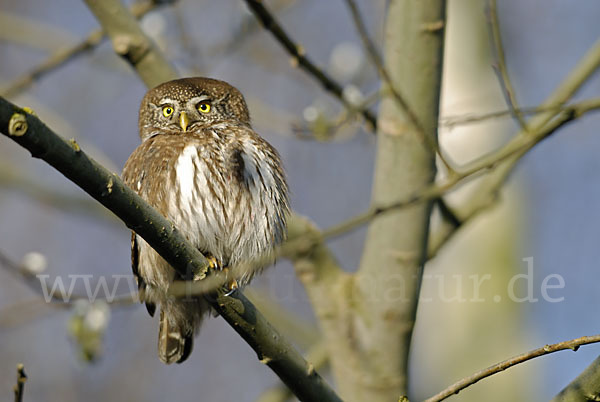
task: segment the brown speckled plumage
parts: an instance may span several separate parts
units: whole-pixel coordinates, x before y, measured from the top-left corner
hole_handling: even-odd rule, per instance
[[[181,232],[202,252],[215,258],[220,267],[234,267],[238,264],[269,254],[285,237],[286,218],[289,211],[287,186],[280,159],[276,151],[251,128],[249,114],[243,97],[239,91],[225,82],[206,78],[187,78],[164,83],[149,91],[144,98],[140,107],[139,130],[142,143],[130,156],[123,169],[123,178],[130,187],[176,225]],[[140,237],[132,235],[132,264],[134,273],[138,279],[141,300],[145,301],[149,312],[153,316],[156,304],[160,304],[159,358],[165,363],[182,362],[190,355],[193,337],[209,307],[201,297],[187,301],[167,297],[166,292],[170,283],[177,278],[174,270]],[[199,109],[199,103],[207,103],[211,110],[203,114]],[[237,279],[242,286],[252,278],[248,275]]]

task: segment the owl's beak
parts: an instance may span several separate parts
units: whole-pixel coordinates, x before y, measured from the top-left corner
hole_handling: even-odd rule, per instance
[[[189,124],[189,119],[186,113],[182,111],[180,114],[180,125],[183,131],[186,132]]]

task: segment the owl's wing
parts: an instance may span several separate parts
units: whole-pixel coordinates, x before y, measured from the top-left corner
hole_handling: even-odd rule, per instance
[[[147,284],[145,282],[139,271],[139,257],[140,251],[136,233],[132,231],[131,236],[131,264],[133,273],[137,280],[139,297],[140,301],[145,303],[146,308],[149,314],[153,316],[156,308],[155,304],[151,302],[145,301],[145,292]],[[140,146],[134,151],[125,164],[122,174],[122,178],[126,185],[131,188],[139,194],[139,185],[136,190],[135,183],[140,183],[144,176],[143,171],[140,167],[140,156],[139,154],[142,147]]]
[[[137,240],[137,235],[132,230],[131,243],[131,259],[132,269],[133,273],[137,280],[138,286],[138,291],[141,301],[144,301],[145,305],[148,312],[153,317],[157,306],[154,303],[142,300],[144,299],[144,293],[147,285],[144,280],[139,273],[139,248]]]

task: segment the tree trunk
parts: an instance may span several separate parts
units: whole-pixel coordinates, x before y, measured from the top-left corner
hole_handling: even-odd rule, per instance
[[[431,203],[422,204],[381,215],[370,224],[361,263],[353,284],[350,303],[354,313],[350,334],[352,347],[360,355],[361,370],[345,364],[345,356],[332,356],[332,362],[342,397],[350,401],[391,401],[407,393],[407,375],[410,344],[416,313],[424,261],[426,255]],[[431,145],[437,143],[437,127],[441,84],[445,15],[445,2],[441,0],[392,0],[388,8],[385,31],[385,66],[397,91],[401,93],[420,122],[421,130],[412,122],[408,114],[391,95],[382,101],[379,117],[377,153],[372,200],[373,206],[383,206],[406,199],[420,190],[431,185],[435,177],[435,151]]]

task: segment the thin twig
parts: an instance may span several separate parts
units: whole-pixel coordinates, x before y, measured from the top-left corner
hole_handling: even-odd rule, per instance
[[[230,55],[239,49],[244,42],[251,38],[262,29],[261,25],[254,15],[249,14],[247,15],[243,15],[241,20],[229,37],[220,43],[212,44],[206,43],[202,53],[205,54],[205,59],[210,59],[218,55]],[[281,0],[273,2],[272,9],[278,13],[282,12],[296,3],[298,0]]]
[[[352,15],[354,23],[358,32],[364,47],[372,63],[376,68],[377,72],[388,88],[397,103],[406,114],[410,122],[420,134],[425,142],[438,154],[440,159],[449,173],[453,174],[453,168],[442,153],[434,137],[428,134],[424,126],[416,114],[398,88],[394,85],[375,44],[370,37],[355,0],[345,0],[348,7]]]
[[[493,168],[499,163],[512,156],[528,150],[566,124],[582,116],[588,112],[597,110],[600,106],[600,99],[594,99],[569,106],[564,106],[574,94],[600,66],[600,39],[588,51],[565,79],[558,86],[554,91],[539,107],[542,111],[534,116],[530,121],[529,132],[522,132],[498,150],[483,156],[465,165],[458,174],[451,177],[444,183],[431,186],[404,200],[385,206],[376,206],[363,213],[330,228],[323,232],[324,238],[332,238],[341,235],[366,223],[383,213],[392,210],[407,207],[425,201],[437,198],[452,190],[459,182]]]
[[[446,219],[446,224],[436,233],[430,235],[430,240],[428,246],[427,260],[433,259],[444,245],[448,243],[455,234],[468,223],[474,220],[474,218],[494,205],[498,199],[501,188],[518,163],[527,151],[522,150],[497,166],[489,175],[485,177],[472,198],[466,203],[460,206],[462,211],[452,211],[457,219],[453,222]]]
[[[458,185],[493,168],[498,177],[494,178],[494,182],[498,181],[497,186],[490,188],[489,193],[483,194],[483,199],[473,203],[472,209],[464,217],[458,218],[461,223],[473,217],[489,207],[490,199],[498,190],[499,182],[505,180],[516,164],[537,144],[555,132],[561,127],[592,110],[596,110],[599,105],[586,103],[577,108],[566,110],[532,136],[519,143],[518,147],[511,146],[507,149],[503,148],[487,158],[485,162],[470,170],[455,175],[449,178],[443,183],[434,184],[402,200],[387,205],[375,206],[362,213],[347,220],[324,230],[317,236],[313,233],[307,233],[290,239],[276,250],[276,256],[288,257],[298,250],[312,247],[316,241],[331,240],[347,233],[369,222],[378,216],[396,210],[405,208],[429,201],[438,199],[456,189]],[[182,297],[191,294],[195,295],[202,294],[220,287],[228,280],[223,276],[213,276],[202,281],[190,284],[185,283],[173,284],[169,290],[172,295]],[[254,272],[264,267],[271,260],[266,258],[258,258],[234,268],[240,272]],[[434,240],[428,252],[428,258],[432,258],[462,224]]]
[[[489,0],[488,7],[488,16],[493,53],[497,62],[493,66],[496,73],[504,96],[510,112],[518,123],[522,131],[528,132],[528,126],[523,115],[518,107],[514,88],[512,85],[507,69],[502,41],[497,13],[497,9],[496,0]]]
[[[24,365],[20,363],[17,366],[17,384],[13,387],[14,393],[14,402],[23,402],[24,386],[27,380],[27,376],[24,371]]]
[[[436,200],[436,204],[442,216],[446,222],[455,227],[459,227],[463,222],[456,214],[447,204],[444,199],[440,197]]]
[[[196,272],[204,271],[208,266],[208,261],[176,228],[132,190],[123,183],[121,179],[87,156],[75,142],[66,141],[54,133],[35,116],[0,97],[0,132],[31,152],[32,156],[42,159],[59,171],[120,218],[127,226],[143,238],[175,269],[185,278]],[[300,400],[341,401],[335,393],[284,337],[280,335],[240,291],[227,296],[220,292],[207,298],[211,305],[247,342],[256,352],[260,360],[272,369]],[[104,4],[109,7],[110,0],[104,0]]]
[[[292,65],[298,66],[318,81],[326,91],[332,94],[342,102],[346,108],[353,110],[352,104],[343,97],[343,87],[321,69],[314,64],[306,55],[305,49],[294,41],[284,30],[269,10],[265,6],[263,2],[256,0],[244,0],[250,9],[261,22],[265,29],[268,30],[281,45],[292,57]],[[376,118],[370,110],[363,108],[360,112],[368,123],[374,129],[376,126]]]
[[[37,277],[28,272],[22,266],[11,259],[4,253],[0,250],[0,266],[29,287],[33,291],[46,299],[50,299],[55,303],[47,303],[59,306],[68,306],[80,300],[90,300],[90,297],[79,294],[70,293],[65,294],[59,286],[51,290],[47,288],[46,282],[37,280]],[[110,300],[102,300],[113,307],[120,306],[129,306],[139,301],[135,294],[126,294],[126,295],[115,297]]]
[[[92,50],[98,46],[103,40],[105,36],[103,29],[98,29],[89,34],[83,41],[69,48],[58,50],[42,63],[32,69],[28,72],[0,91],[0,95],[6,98],[10,98],[15,96],[29,87],[37,80],[87,52]],[[143,17],[144,15],[160,6],[162,2],[148,1],[134,3],[131,8],[131,13],[137,18]]]
[[[440,119],[440,125],[451,129],[456,126],[482,122],[486,120],[503,117],[512,115],[510,110],[501,110],[492,112],[477,114],[468,113],[463,115],[458,115],[442,116]],[[600,109],[600,104],[594,99],[587,100],[570,105],[553,105],[545,108],[537,107],[523,107],[518,110],[525,115],[532,115],[544,112],[553,112],[557,113],[568,108],[577,108],[586,104],[591,103],[595,104]]]
[[[530,137],[517,137],[517,141],[511,142],[499,150],[480,159],[466,170],[448,178],[445,182],[432,185],[402,200],[387,205],[375,206],[364,212],[340,224],[331,227],[322,232],[322,236],[327,239],[335,238],[365,224],[380,215],[391,211],[409,207],[427,201],[436,199],[454,190],[459,184],[484,172],[489,169],[494,168],[497,164],[522,151],[528,151],[540,142],[555,132],[564,125],[580,117],[591,110],[595,110],[597,105],[592,108],[587,108],[568,110],[563,111],[558,117],[535,133]],[[522,158],[526,152],[521,154]]]
[[[102,221],[111,223],[118,222],[116,218],[97,203],[92,200],[76,195],[72,195],[54,188],[29,174],[8,164],[0,162],[0,187],[15,190],[32,198],[45,205],[49,205],[59,210],[71,213],[76,212],[84,212],[86,215],[98,218]]]
[[[443,183],[434,184],[404,199],[387,205],[375,206],[366,211],[347,220],[324,230],[317,236],[307,233],[291,239],[276,250],[276,256],[289,256],[297,250],[312,247],[316,241],[331,240],[347,233],[369,222],[378,216],[392,211],[409,207],[428,201],[435,200],[456,189],[458,185],[493,168],[497,176],[494,181],[503,181],[518,162],[536,145],[566,124],[575,120],[591,110],[596,110],[599,105],[588,103],[578,108],[566,110],[532,136],[519,143],[518,147],[512,145],[508,148],[503,148],[488,157],[485,162],[470,170],[455,175],[449,178]],[[170,289],[170,293],[175,296],[182,297],[188,294],[202,294],[220,287],[227,281],[223,276],[214,276],[193,284],[173,284]],[[498,187],[492,187],[489,193],[484,194],[482,200],[477,200],[466,216],[458,219],[462,222],[475,216],[489,206],[490,198],[498,191]],[[235,268],[239,272],[252,272],[262,269],[270,259],[260,258],[245,263]],[[433,241],[428,253],[428,258],[432,258],[462,224]]]
[[[544,346],[516,356],[493,365],[459,381],[437,394],[424,401],[427,402],[439,402],[449,397],[474,384],[482,379],[498,373],[516,365],[525,362],[534,358],[542,356],[559,351],[568,349],[577,351],[580,346],[600,342],[600,335],[594,335],[592,336],[585,336],[571,340]]]
[[[4,306],[0,310],[0,330],[6,329],[30,322],[43,316],[52,313],[60,311],[65,311],[66,304],[51,303],[47,303],[42,299],[37,297],[34,299],[18,302]]]
[[[361,109],[365,109],[379,100],[384,91],[379,90],[367,95],[359,104],[346,108],[339,112],[337,116],[326,122],[326,127],[320,129],[318,133],[314,128],[314,124],[294,124],[292,127],[293,132],[301,139],[312,138],[317,138],[317,134],[318,134],[318,139],[323,140],[333,139],[335,134],[343,126],[351,121]],[[311,137],[306,134],[310,132],[314,133],[312,137]]]

